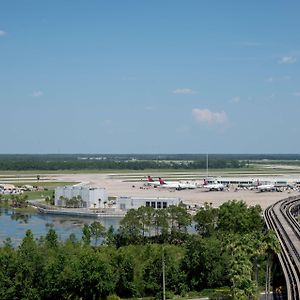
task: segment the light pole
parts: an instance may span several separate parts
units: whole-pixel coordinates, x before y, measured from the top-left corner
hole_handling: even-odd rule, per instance
[[[165,293],[165,264],[164,251],[164,247],[162,247],[162,276],[163,292],[163,300],[167,299],[166,298]]]

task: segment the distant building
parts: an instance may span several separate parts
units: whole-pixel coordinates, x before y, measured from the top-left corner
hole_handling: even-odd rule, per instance
[[[273,184],[277,187],[284,187],[288,185],[288,183],[287,179],[282,178],[278,177],[262,177],[258,178],[248,177],[220,177],[216,178],[214,177],[210,177],[206,179],[206,183],[211,184],[218,183],[228,185],[237,185],[241,187],[246,187],[262,185],[269,184]]]
[[[81,201],[79,204],[80,207],[87,208],[104,208],[108,201],[108,197],[105,188],[95,188],[84,186],[66,186],[62,187],[57,187],[55,190],[55,206],[66,206],[67,199],[72,199],[72,198],[80,196]]]
[[[142,206],[151,207],[155,208],[156,209],[163,209],[168,207],[172,205],[178,206],[180,202],[180,198],[154,198],[136,197],[132,197],[122,196],[124,197],[119,197],[117,200],[117,209],[121,210],[126,211],[130,209],[137,209]]]

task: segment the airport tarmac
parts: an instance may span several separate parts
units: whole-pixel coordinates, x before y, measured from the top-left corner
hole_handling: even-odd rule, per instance
[[[54,180],[68,182],[78,182],[95,187],[105,187],[109,196],[132,196],[155,197],[179,197],[185,204],[192,205],[203,205],[206,201],[216,207],[229,200],[244,200],[249,206],[260,205],[264,210],[270,205],[281,199],[296,195],[300,195],[299,191],[267,192],[258,192],[254,190],[241,190],[235,191],[234,187],[226,191],[207,191],[202,188],[191,190],[183,190],[179,191],[172,189],[148,187],[144,186],[145,181],[127,182],[110,174],[64,174],[60,175],[52,175]],[[144,180],[146,176],[140,175]]]

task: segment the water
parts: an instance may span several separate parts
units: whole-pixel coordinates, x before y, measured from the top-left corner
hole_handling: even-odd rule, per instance
[[[51,226],[56,232],[61,240],[66,240],[73,232],[77,239],[81,239],[82,233],[82,228],[84,224],[90,224],[95,221],[100,221],[107,229],[112,225],[116,230],[119,226],[120,218],[111,217],[101,218],[88,218],[67,216],[59,216],[35,213],[18,213],[11,209],[7,208],[0,208],[0,245],[1,247],[6,238],[11,238],[13,245],[18,245],[24,237],[27,230],[31,230],[35,238],[46,235]]]

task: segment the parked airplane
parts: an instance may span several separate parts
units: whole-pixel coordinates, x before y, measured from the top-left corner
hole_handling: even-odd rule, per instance
[[[167,182],[165,181],[160,177],[159,176],[160,187],[167,188],[174,188],[178,190],[185,189],[193,189],[197,188],[197,184],[196,183],[186,182],[179,182],[171,181]]]
[[[261,185],[257,186],[257,190],[260,192],[269,191],[274,191],[276,189],[274,184],[264,184],[266,185]]]
[[[212,184],[208,184],[207,180],[205,178],[204,181],[203,187],[209,191],[223,191],[225,187],[223,184],[219,183],[216,181]]]
[[[150,176],[148,176],[147,179],[147,184],[148,186],[152,186],[155,187],[160,186],[160,181],[154,181],[152,177]]]
[[[276,190],[275,184],[261,184],[260,180],[258,178],[254,183],[256,186],[258,192],[272,191]]]

